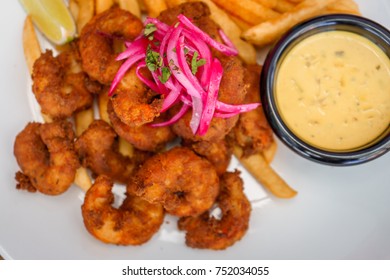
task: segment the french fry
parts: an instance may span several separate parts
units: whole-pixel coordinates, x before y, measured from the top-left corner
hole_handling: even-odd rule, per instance
[[[95,13],[98,14],[103,12],[107,10],[113,6],[114,4],[114,0],[95,0]]]
[[[277,12],[283,13],[287,12],[293,9],[295,5],[295,4],[292,3],[286,0],[278,0],[275,7],[274,6],[274,10],[279,11]]]
[[[350,14],[361,15],[358,4],[356,3],[352,0],[340,0],[336,2],[327,6],[324,11],[324,14],[341,13]]]
[[[128,11],[139,18],[141,18],[141,10],[139,5],[138,0],[117,0],[117,2],[120,8]]]
[[[118,149],[121,154],[125,156],[130,157],[130,158],[134,156],[134,149],[133,145],[128,142],[121,137],[119,137],[119,142],[118,147],[119,145]]]
[[[77,2],[77,0],[69,0],[69,4],[68,6],[74,20],[76,21],[77,17],[78,19],[79,10],[79,6]]]
[[[69,2],[70,7],[75,6],[75,2],[78,6],[77,14],[73,14],[76,13],[75,8],[70,9],[73,16],[76,21],[77,28],[79,35],[86,22],[87,24],[94,15],[95,9],[95,1],[93,0],[71,0],[70,4]]]
[[[254,47],[250,44],[244,41],[240,38],[241,32],[242,32],[240,28],[229,16],[225,11],[221,9],[210,0],[200,0],[207,4],[210,9],[211,13],[211,18],[222,28],[225,33],[233,43],[238,50],[240,57],[248,64],[255,64],[257,59],[256,55],[256,51]],[[166,0],[169,7],[170,7],[187,2],[197,1],[195,0]]]
[[[107,110],[107,106],[109,99],[108,94],[107,96],[107,91],[102,91],[98,96],[98,106],[100,119],[101,119],[110,124],[111,124]]]
[[[217,6],[226,11],[230,14],[232,14],[253,25],[259,24],[259,23],[279,16],[280,14],[252,0],[242,0],[238,1],[234,0],[212,0]]]
[[[301,3],[297,5],[290,11],[285,13],[278,17],[262,23],[247,30],[243,32],[242,37],[249,42],[259,46],[261,46],[272,43],[280,37],[287,31],[292,27],[302,21],[321,14],[325,7],[335,2],[337,0],[306,0]]]
[[[287,0],[292,3],[298,4],[304,1],[305,0]]]
[[[156,17],[163,11],[167,9],[167,5],[165,1],[163,0],[143,0],[147,11],[147,14],[151,17]]]
[[[265,159],[269,164],[273,161],[275,155],[277,150],[277,143],[274,141],[273,141],[269,148],[264,150],[263,152],[262,152]]]
[[[76,136],[80,136],[88,127],[94,120],[94,111],[92,107],[91,108],[81,111],[75,114],[74,118],[75,122],[75,128]]]
[[[39,41],[38,41],[34,26],[30,16],[27,16],[24,23],[23,32],[23,45],[25,60],[30,74],[34,73],[33,72],[33,66],[35,61],[40,57],[41,53],[41,49]]]
[[[293,189],[276,173],[265,159],[263,155],[259,153],[251,155],[247,157],[243,157],[243,152],[241,147],[234,145],[233,150],[234,154],[240,162],[254,177],[258,181],[269,191],[274,195],[279,198],[293,198],[298,193]]]
[[[280,0],[254,0],[254,2],[258,3],[264,6],[265,7],[272,9],[274,9],[277,4],[277,2]]]
[[[146,13],[147,12],[146,7],[144,3],[144,0],[137,0],[138,4],[140,8],[141,12],[145,12]]]
[[[82,167],[81,167],[76,170],[76,172],[74,182],[79,187],[86,192],[90,187],[91,187],[92,183],[91,179],[88,173],[86,168]]]
[[[243,31],[244,31],[252,27],[252,25],[250,23],[246,22],[240,18],[239,18],[234,15],[232,15],[230,14],[229,16],[231,20],[233,20],[239,28]]]

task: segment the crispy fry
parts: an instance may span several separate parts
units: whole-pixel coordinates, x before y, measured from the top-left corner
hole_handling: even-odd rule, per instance
[[[130,143],[123,139],[124,138],[119,137],[119,151],[122,155],[127,156],[131,158],[134,156],[134,148]]]
[[[163,11],[167,9],[167,5],[165,1],[163,0],[144,0],[144,2],[148,15],[152,17],[156,17]]]
[[[262,23],[249,29],[242,34],[242,37],[249,42],[260,46],[268,44],[273,42],[281,36],[293,26],[304,20],[317,15],[320,15],[326,6],[335,2],[335,0],[306,0],[296,6],[289,12],[285,13],[278,17],[268,21]]]
[[[274,10],[279,11],[277,12],[283,13],[287,12],[293,9],[295,5],[295,4],[292,3],[286,0],[278,0],[275,7],[274,6]]]
[[[277,150],[277,143],[274,141],[273,141],[269,148],[264,150],[263,153],[263,155],[266,160],[269,164],[272,162]]]
[[[281,14],[273,10],[251,0],[242,0],[238,1],[234,0],[213,0],[213,2],[221,8],[238,17],[254,25],[259,24],[259,23],[276,17]]]
[[[243,152],[240,146],[234,145],[233,150],[234,154],[245,168],[268,190],[277,197],[282,198],[291,198],[296,196],[297,192],[288,185],[272,168],[267,162],[261,154],[257,154],[251,155],[247,157],[242,157]]]
[[[107,10],[114,4],[114,0],[95,0],[95,13],[98,14],[99,14]]]
[[[78,18],[79,12],[79,6],[77,0],[69,0],[69,4],[68,6],[74,20],[76,20]]]
[[[120,8],[128,11],[139,18],[141,18],[141,11],[138,0],[117,0],[117,4],[118,3]]]
[[[30,75],[32,75],[34,62],[40,57],[41,53],[41,47],[39,41],[37,37],[33,23],[30,16],[27,16],[24,23],[23,32],[23,46],[25,59]],[[47,116],[49,115],[42,114],[42,117],[44,121],[48,123],[52,121],[51,117]]]
[[[361,15],[358,5],[352,0],[340,0],[336,2],[327,6],[324,11],[325,14],[338,13],[343,13],[350,14]]]
[[[76,172],[74,183],[78,186],[85,191],[86,191],[91,187],[92,183],[91,179],[88,173],[86,168],[82,167],[81,167],[77,169]]]
[[[272,9],[274,9],[275,8],[277,4],[280,0],[254,0],[254,2],[258,3],[264,6],[265,7]]]
[[[94,14],[95,4],[94,0],[74,0],[70,2],[75,2],[78,6],[77,16],[74,15],[71,8],[71,11],[74,18],[75,18],[78,32],[80,33],[85,24],[92,18]]]
[[[239,28],[243,31],[244,31],[252,27],[253,26],[249,23],[234,15],[230,14],[229,16],[231,20],[233,20]]]
[[[244,41],[240,38],[241,30],[239,26],[232,20],[226,12],[221,9],[210,0],[200,0],[207,4],[210,9],[211,13],[211,18],[220,26],[236,47],[238,49],[239,55],[247,64],[256,64],[256,51],[254,47],[250,44]],[[169,7],[196,0],[166,0]]]
[[[145,3],[144,5],[144,0],[137,0],[139,6],[141,11],[144,12],[148,11],[146,9]]]
[[[91,108],[84,110],[75,114],[74,118],[75,120],[75,128],[76,136],[80,136],[88,127],[93,121],[94,119],[94,111],[92,107]]]
[[[105,121],[110,124],[111,124],[111,121],[110,121],[107,109],[107,105],[109,100],[109,98],[106,91],[103,92],[98,95],[98,106],[100,119],[104,120]]]
[[[36,34],[33,23],[30,16],[27,16],[24,23],[23,32],[23,46],[25,58],[29,72],[32,74],[34,62],[40,57],[41,53],[41,49],[40,44],[36,35]]]

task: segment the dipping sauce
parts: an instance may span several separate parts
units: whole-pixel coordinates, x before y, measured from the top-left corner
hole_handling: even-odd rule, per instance
[[[316,34],[303,40],[291,49],[282,62],[277,74],[275,97],[279,113],[287,126],[298,138],[311,145],[324,150],[335,151],[346,151],[353,150],[368,144],[376,139],[388,129],[390,124],[390,59],[376,44],[360,35],[345,31],[329,31]]]

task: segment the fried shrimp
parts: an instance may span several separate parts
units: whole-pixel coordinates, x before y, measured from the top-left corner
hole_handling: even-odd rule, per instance
[[[32,76],[33,82],[33,91],[37,100],[40,105],[42,113],[48,115],[54,119],[61,119],[69,117],[75,112],[79,111],[91,106],[94,98],[85,85],[88,80],[87,75],[81,70],[81,62],[78,50],[75,43],[71,45],[70,49],[63,52],[54,58],[52,51],[48,50],[39,57],[34,63]]]
[[[239,121],[232,131],[234,142],[244,149],[244,155],[250,155],[257,152],[261,152],[270,147],[274,140],[272,131],[267,121],[262,108],[259,107],[251,111],[240,114]],[[249,66],[248,65],[245,76],[245,83],[247,87],[247,94],[244,102],[247,103],[260,102],[260,91],[259,87],[261,67],[257,65]]]
[[[110,120],[114,129],[118,134],[119,136],[123,138],[130,143],[135,147],[140,150],[147,151],[157,151],[164,147],[167,143],[173,140],[175,136],[170,126],[156,127],[152,127],[148,124],[143,125],[134,127],[135,126],[129,126],[122,122],[119,118],[115,113],[112,107],[112,102],[109,100],[107,108]]]
[[[116,7],[114,7],[106,11],[97,15],[89,22],[85,26],[81,31],[80,40],[80,50],[82,61],[82,66],[84,70],[92,79],[96,80],[105,85],[110,85],[114,78],[122,62],[116,61],[116,54],[113,45],[113,38],[120,38],[127,41],[131,41],[137,37],[141,32],[143,28],[142,22],[135,16],[129,12]]]
[[[116,89],[111,98],[113,109],[122,122],[129,126],[140,126],[144,124],[149,123],[156,119],[160,114],[162,106],[162,100],[159,94],[149,89],[137,76],[136,71],[136,67],[134,66],[129,69],[120,83],[117,90]],[[143,72],[143,76],[151,75],[147,70]]]
[[[31,187],[35,188],[42,193],[50,195],[58,195],[66,191],[70,186],[74,180],[76,171],[80,164],[77,156],[74,150],[73,142],[75,135],[69,122],[62,121],[47,124],[33,123],[29,123],[16,137],[14,145],[14,154],[23,174],[17,174],[16,178],[19,182],[18,186],[23,189],[32,190]],[[28,179],[31,185],[29,187]]]
[[[219,59],[224,70],[218,94],[218,100],[228,104],[241,104],[244,100],[246,92],[244,84],[244,68],[241,61],[238,57],[226,56],[216,50],[212,50],[213,56]],[[201,2],[188,2],[162,12],[159,17],[160,20],[170,25],[177,23],[177,15],[182,14],[189,18],[193,19],[193,23],[208,34],[214,39],[220,42],[222,41],[219,34],[220,27],[209,17],[210,11],[207,5]],[[190,123],[192,114],[192,110],[190,110],[172,126],[175,133],[183,138],[195,141],[199,141],[203,140],[212,142],[223,139],[235,125],[238,119],[238,115],[228,118],[224,118],[214,117],[206,134],[201,136],[194,135],[190,127]]]
[[[106,175],[119,182],[126,183],[131,177],[134,171],[147,157],[148,153],[139,151],[135,151],[134,156],[131,158],[124,156],[118,152],[118,146],[117,135],[110,125],[101,120],[95,120],[81,136],[75,141],[75,148],[81,160],[83,166],[90,168],[96,175]]]
[[[132,192],[150,202],[162,204],[168,213],[178,216],[195,216],[200,214],[209,209],[213,204],[219,191],[219,179],[215,170],[211,163],[204,159],[199,157],[188,148],[180,147],[176,147],[168,151],[154,156],[148,159],[136,173],[133,180],[127,186],[128,192]]]
[[[191,148],[197,154],[206,158],[213,164],[216,169],[218,175],[221,175],[226,172],[231,159],[232,153],[232,149],[228,142],[224,139],[213,142],[204,141],[194,142],[184,141],[183,145]]]
[[[101,174],[96,180],[91,188],[87,191],[82,209],[83,220],[87,230],[96,238],[106,243],[122,245],[139,245],[148,241],[159,229],[164,219],[164,211],[161,205],[155,204],[151,204],[144,200],[135,196],[127,195],[127,197],[119,208],[114,208],[112,205],[114,198],[112,193],[113,181],[108,177]]]
[[[221,219],[213,217],[209,211],[197,217],[185,217],[180,219],[178,223],[179,229],[186,231],[186,244],[190,247],[196,248],[220,250],[225,249],[241,239],[247,231],[248,227],[251,210],[251,205],[247,198],[243,192],[243,182],[237,171],[233,173],[228,172],[222,175],[220,181],[220,193],[215,203],[223,213]]]

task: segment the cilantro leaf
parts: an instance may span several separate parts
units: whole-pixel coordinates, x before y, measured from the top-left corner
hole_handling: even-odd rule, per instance
[[[159,79],[163,84],[167,82],[171,75],[170,69],[167,67],[165,66],[161,68],[161,73],[162,73],[160,77],[159,75]]]
[[[144,32],[144,36],[148,38],[149,40],[153,40],[154,37],[153,34],[156,30],[157,32],[157,27],[152,23],[148,23],[145,27]]]
[[[162,59],[159,54],[158,52],[153,51],[149,45],[147,48],[145,60],[146,64],[148,68],[151,72],[155,71],[160,67],[162,66]]]
[[[198,73],[198,68],[206,64],[206,60],[204,58],[197,60],[197,59],[199,55],[197,51],[195,51],[192,58],[191,63],[191,71],[193,75],[196,75],[197,71]]]

